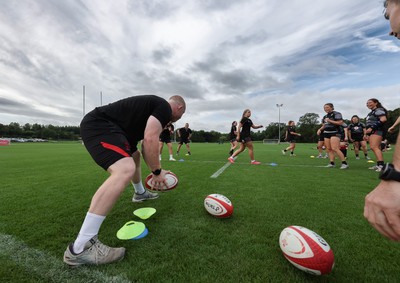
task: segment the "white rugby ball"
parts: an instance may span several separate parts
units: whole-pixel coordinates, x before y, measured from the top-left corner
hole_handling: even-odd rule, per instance
[[[231,216],[233,212],[233,205],[231,201],[226,197],[224,195],[218,194],[210,194],[205,198],[204,202],[204,206],[208,213],[216,217],[221,218],[226,218]]]
[[[175,174],[171,172],[167,172],[165,175],[167,186],[162,188],[157,189],[153,188],[153,174],[150,174],[146,177],[145,182],[145,186],[148,190],[167,191],[171,190],[177,187],[178,183],[178,178]]]
[[[286,259],[296,267],[308,273],[319,275],[330,273],[334,265],[334,255],[328,243],[320,236],[316,233],[306,228],[299,226],[291,226],[284,228],[280,235],[279,240],[280,247]]]

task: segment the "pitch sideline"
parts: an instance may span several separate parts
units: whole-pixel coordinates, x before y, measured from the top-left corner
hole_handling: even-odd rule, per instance
[[[106,274],[92,268],[82,267],[72,269],[66,266],[60,259],[42,251],[30,247],[25,243],[15,238],[14,236],[0,233],[0,255],[4,256],[15,263],[20,267],[27,271],[35,274],[39,277],[52,282],[103,282],[126,283],[132,282],[125,278],[120,276],[109,276]]]

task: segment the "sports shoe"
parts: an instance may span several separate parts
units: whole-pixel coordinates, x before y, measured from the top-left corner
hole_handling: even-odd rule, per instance
[[[175,161],[177,160],[172,157],[171,158],[170,156],[169,161]]]
[[[360,156],[359,158],[357,155],[356,160],[360,160]]]
[[[366,160],[370,160],[372,159],[368,156],[365,156]]]
[[[324,167],[331,168],[335,167],[335,165],[334,165],[330,163]]]
[[[235,162],[234,158],[230,157],[229,156],[228,161],[232,164]]]
[[[348,169],[349,167],[349,165],[347,164],[342,164],[340,168],[341,169]]]
[[[297,155],[295,154],[290,154],[290,157],[295,157]]]
[[[286,152],[283,150],[281,150],[282,154],[285,155],[286,155]]]
[[[96,235],[90,240],[85,244],[83,252],[76,254],[73,251],[73,243],[70,244],[65,251],[63,261],[71,267],[75,267],[86,264],[93,265],[97,265],[111,263],[116,262],[122,260],[125,254],[125,248],[122,247],[118,248],[113,248],[105,245],[98,240],[98,236]]]
[[[373,166],[368,168],[370,170],[377,170],[378,166],[376,165]]]
[[[329,157],[327,153],[323,158],[328,158]]]
[[[320,154],[316,157],[318,158],[322,158],[324,157]]]
[[[381,165],[375,166],[378,167],[374,170],[377,172],[381,172],[383,170],[383,166]]]
[[[156,199],[160,196],[156,193],[153,193],[146,190],[144,193],[140,194],[137,194],[135,191],[133,198],[132,197],[132,202],[141,202],[147,200]]]
[[[255,161],[251,161],[251,165],[260,165],[261,163],[261,162],[254,160]]]

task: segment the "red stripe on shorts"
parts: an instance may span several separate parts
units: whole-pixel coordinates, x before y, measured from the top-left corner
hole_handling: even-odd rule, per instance
[[[112,150],[126,157],[130,157],[130,155],[122,149],[114,145],[108,143],[102,142],[101,141],[101,145],[105,148]]]

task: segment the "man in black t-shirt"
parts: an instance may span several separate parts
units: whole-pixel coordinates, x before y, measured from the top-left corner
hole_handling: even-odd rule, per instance
[[[184,125],[186,126],[179,129],[178,130],[178,135],[180,139],[180,141],[177,150],[177,155],[179,155],[179,152],[182,145],[184,143],[186,144],[187,152],[186,156],[187,155],[191,155],[189,143],[190,143],[190,140],[192,132],[193,131],[189,128],[189,124],[187,123]]]
[[[126,98],[108,105],[96,108],[85,116],[80,124],[82,139],[86,148],[96,163],[111,174],[94,194],[88,211],[76,240],[68,246],[64,254],[64,262],[74,267],[86,264],[104,264],[119,261],[124,257],[125,248],[111,248],[101,243],[98,239],[98,234],[101,224],[128,184],[132,182],[135,189],[134,202],[140,202],[144,200],[158,197],[158,195],[150,193],[144,189],[141,180],[141,166],[140,161],[141,155],[137,147],[138,142],[142,140],[142,148],[143,158],[153,174],[154,189],[162,190],[166,184],[165,175],[167,171],[161,169],[159,158],[159,136],[166,123],[178,121],[184,113],[186,108],[185,100],[180,96],[173,96],[168,100],[152,95],[145,95]]]
[[[160,151],[160,155],[159,159],[161,162],[162,158],[162,152],[164,143],[167,144],[168,149],[169,153],[169,161],[176,161],[173,157],[173,152],[172,148],[171,135],[174,131],[174,126],[170,121],[164,128],[160,135],[159,141]]]

